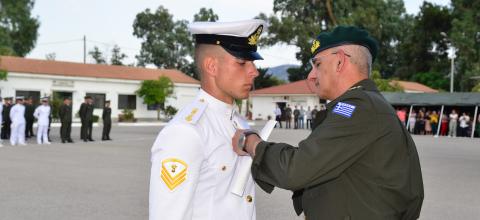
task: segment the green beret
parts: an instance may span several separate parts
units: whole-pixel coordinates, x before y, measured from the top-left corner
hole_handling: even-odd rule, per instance
[[[313,42],[311,47],[312,57],[313,57],[320,52],[329,48],[336,47],[341,45],[352,44],[360,45],[366,47],[370,52],[372,56],[372,63],[375,59],[377,54],[378,46],[377,41],[369,35],[367,31],[353,26],[338,26],[331,32],[323,32],[319,34],[317,38]]]

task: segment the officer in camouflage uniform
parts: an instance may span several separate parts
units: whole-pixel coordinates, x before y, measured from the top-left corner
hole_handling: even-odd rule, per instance
[[[332,101],[327,104],[327,110],[317,117],[317,126],[307,138],[299,143],[298,148],[282,143],[265,142],[252,133],[238,130],[232,141],[234,149],[238,154],[245,155],[247,151],[253,158],[252,174],[259,186],[267,192],[271,192],[274,186],[294,191],[293,199],[295,211],[299,214],[304,211],[306,219],[344,220],[348,219],[359,220],[407,220],[419,218],[424,196],[422,176],[419,159],[415,144],[403,125],[396,116],[395,111],[379,92],[374,82],[368,79],[372,63],[377,53],[377,43],[367,32],[355,27],[340,26],[329,32],[322,32],[313,43],[311,50],[312,54],[312,69],[307,79],[316,84],[316,92],[321,97]],[[243,145],[237,142],[243,134],[247,138]]]

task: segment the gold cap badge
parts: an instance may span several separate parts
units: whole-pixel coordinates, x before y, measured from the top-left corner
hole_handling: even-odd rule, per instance
[[[320,46],[320,41],[316,40],[314,40],[311,47],[311,53],[313,54]]]
[[[261,34],[263,29],[263,25],[260,25],[257,29],[248,39],[248,44],[253,46],[256,45]]]

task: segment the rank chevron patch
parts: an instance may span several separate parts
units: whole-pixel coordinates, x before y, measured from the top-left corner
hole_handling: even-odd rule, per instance
[[[162,161],[162,165],[161,178],[169,189],[172,191],[186,180],[187,170],[188,166],[184,161],[174,158],[169,158]]]

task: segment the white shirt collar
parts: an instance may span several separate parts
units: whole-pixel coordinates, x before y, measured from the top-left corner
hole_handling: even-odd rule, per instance
[[[197,100],[201,100],[203,99],[208,104],[207,108],[211,108],[212,109],[216,112],[220,114],[223,114],[229,118],[232,118],[232,113],[233,115],[235,108],[236,110],[236,105],[234,104],[229,104],[222,101],[214,97],[202,89],[201,88],[197,97]]]

